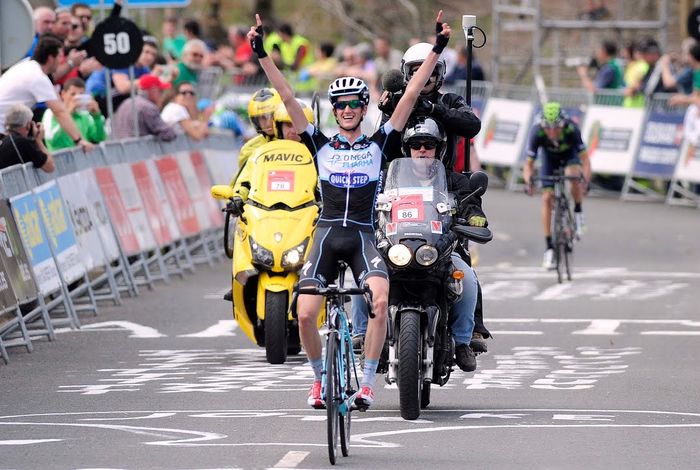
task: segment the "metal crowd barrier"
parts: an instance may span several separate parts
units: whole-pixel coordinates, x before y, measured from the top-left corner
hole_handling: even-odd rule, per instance
[[[231,177],[235,169],[237,143],[230,133],[216,133],[197,143],[181,135],[172,142],[159,142],[149,137],[104,142],[88,152],[75,148],[53,153],[56,169],[52,174],[35,168],[32,163],[0,169],[0,240],[7,249],[0,252],[0,357],[8,363],[7,347],[24,346],[29,353],[33,350],[32,340],[41,335],[53,341],[55,326],[81,327],[79,314],[86,312],[98,315],[98,303],[106,301],[120,306],[123,295],[138,296],[140,285],[152,289],[157,281],[168,282],[173,274],[183,277],[199,264],[212,264],[223,259],[220,231],[223,221],[218,205],[209,196],[209,185]],[[181,205],[188,205],[189,223],[187,230],[179,226],[183,213]]]

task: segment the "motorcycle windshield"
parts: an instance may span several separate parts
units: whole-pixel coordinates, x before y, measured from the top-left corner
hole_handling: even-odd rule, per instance
[[[448,208],[449,202],[445,169],[440,160],[428,159],[400,158],[392,161],[388,168],[385,187],[381,200],[390,202],[390,209],[380,211],[379,227],[393,245],[404,239],[423,239],[432,245],[444,232],[446,220],[450,215]]]

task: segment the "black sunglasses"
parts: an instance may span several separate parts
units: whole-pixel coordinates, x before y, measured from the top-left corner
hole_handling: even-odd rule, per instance
[[[364,104],[361,100],[357,99],[353,99],[355,100],[343,101],[336,101],[333,106],[337,110],[343,110],[348,106],[352,109],[357,109],[363,106]]]
[[[182,95],[187,95],[196,96],[196,92],[191,90],[183,90],[178,93]]]
[[[423,148],[427,150],[432,150],[436,148],[437,144],[437,143],[429,141],[412,141],[414,142],[409,142],[408,145],[411,149],[416,150],[420,150],[422,146]]]

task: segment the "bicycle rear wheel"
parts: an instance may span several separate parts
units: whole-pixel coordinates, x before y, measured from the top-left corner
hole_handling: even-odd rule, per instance
[[[339,407],[340,397],[339,382],[337,379],[338,368],[337,363],[338,339],[338,335],[337,331],[330,331],[327,338],[326,347],[325,373],[326,375],[326,395],[325,399],[327,414],[327,430],[328,452],[330,463],[335,466],[338,441]]]
[[[349,452],[351,429],[351,411],[349,406],[347,406],[343,413],[339,413],[339,433],[342,456],[347,457]],[[344,341],[344,354],[343,358],[339,358],[339,363],[344,364],[345,392],[344,396],[346,400],[350,396],[355,392],[352,387],[352,376],[351,345],[350,341]]]
[[[564,258],[567,280],[572,281],[573,250],[574,248],[575,226],[570,210],[566,210],[566,221],[565,225],[567,229]]]

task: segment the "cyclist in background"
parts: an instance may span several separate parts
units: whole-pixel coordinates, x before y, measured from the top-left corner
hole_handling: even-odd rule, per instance
[[[583,175],[584,181],[571,181],[571,192],[575,204],[574,213],[577,239],[581,237],[584,229],[584,219],[582,204],[591,176],[590,163],[585,145],[582,140],[579,127],[563,114],[559,102],[549,102],[544,105],[541,115],[530,131],[527,147],[527,160],[524,167],[523,176],[526,186],[526,192],[531,196],[534,191],[532,177],[538,153],[541,149],[542,158],[540,170],[541,177],[551,177],[555,170],[563,167],[567,176]],[[555,269],[554,251],[552,241],[552,231],[551,217],[554,199],[553,189],[554,185],[553,181],[542,180],[543,189],[541,219],[546,241],[546,248],[542,266],[547,269]]]

